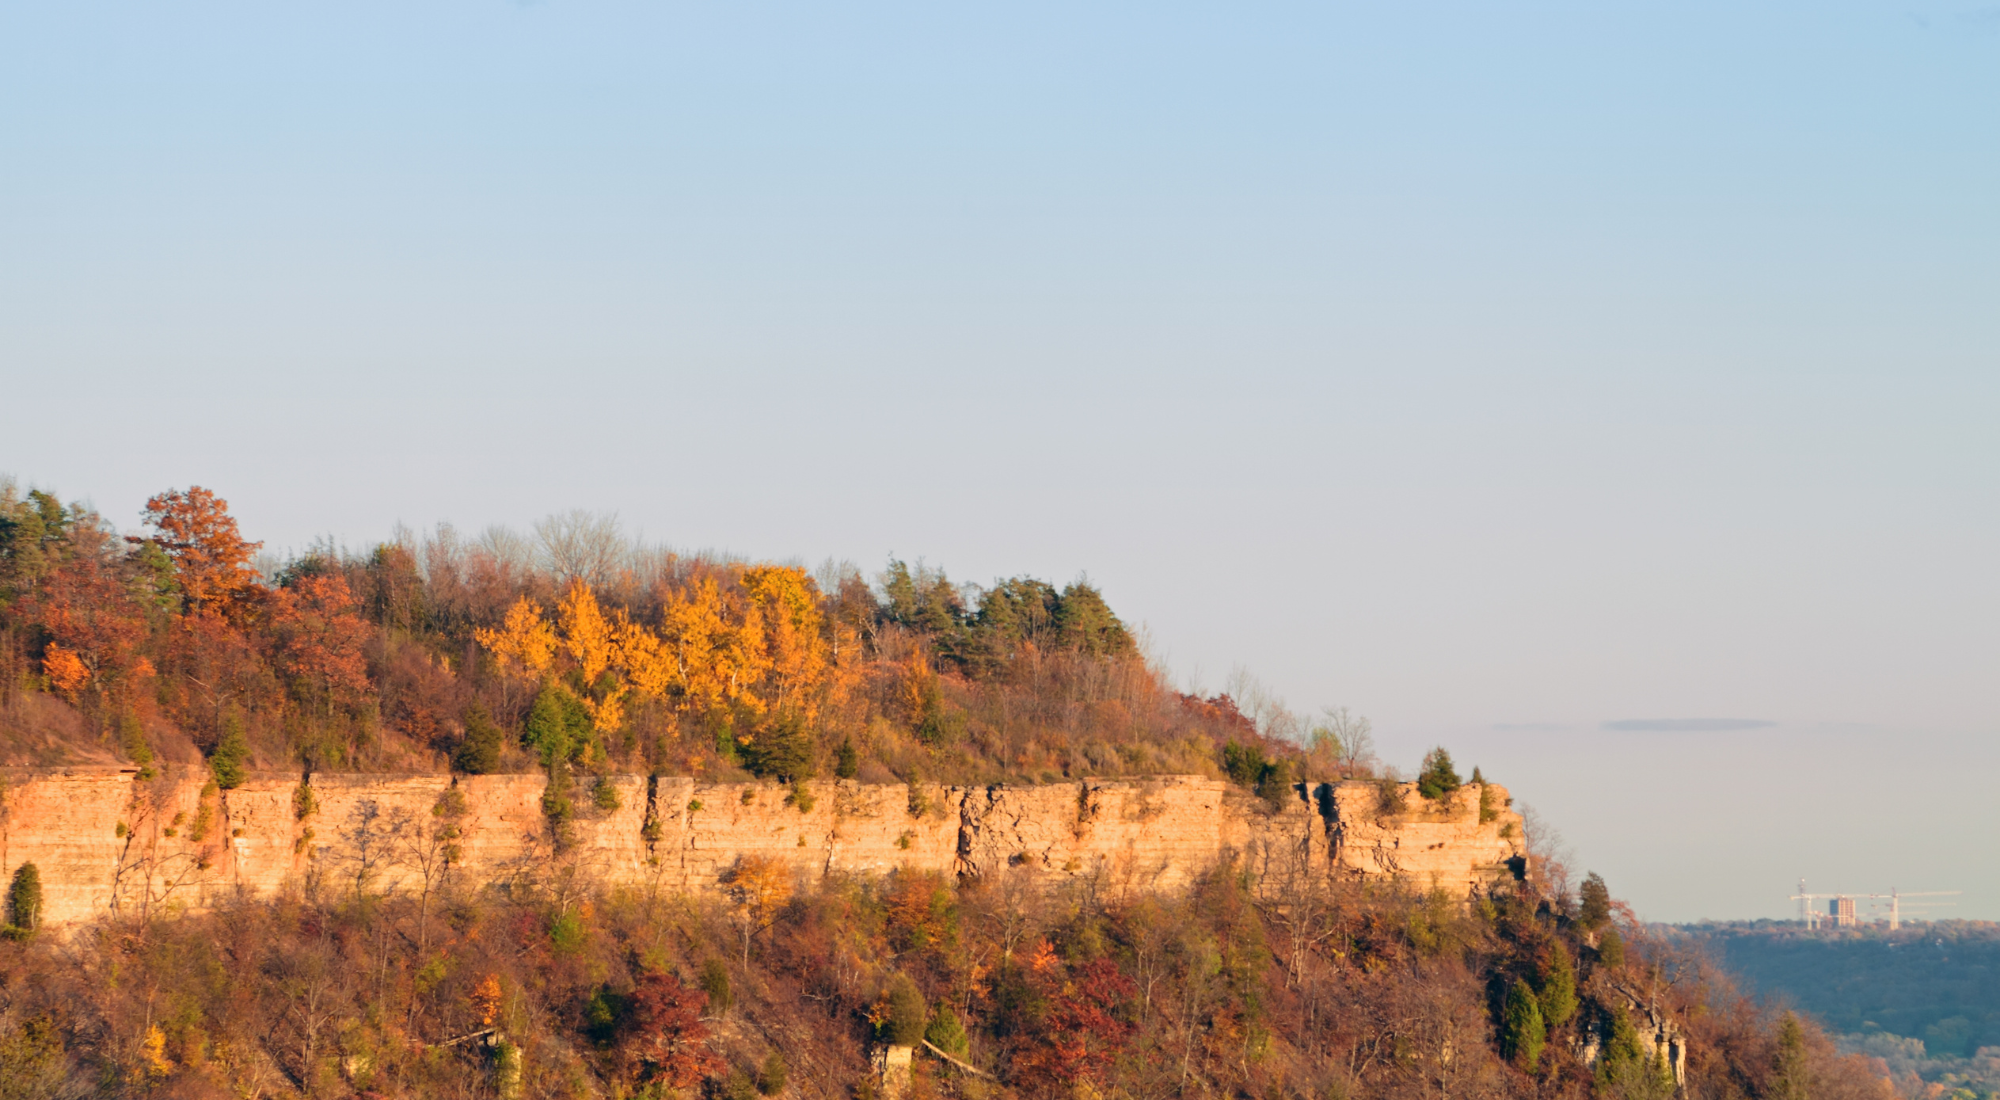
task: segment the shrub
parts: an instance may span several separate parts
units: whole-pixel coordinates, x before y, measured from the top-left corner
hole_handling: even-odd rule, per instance
[[[1402,814],[1407,808],[1400,781],[1393,774],[1376,779],[1374,783],[1377,797],[1377,812],[1386,815]]]
[[[707,996],[709,1010],[717,1015],[727,1012],[733,1003],[731,980],[726,964],[719,958],[711,957],[703,965],[698,985]]]
[[[841,779],[855,779],[858,773],[859,755],[850,738],[844,738],[836,751],[835,775]]]
[[[605,779],[601,778],[595,784],[593,795],[593,802],[598,810],[606,812],[613,812],[621,808],[621,801],[614,785]]]
[[[1281,808],[1294,797],[1294,777],[1290,762],[1282,757],[1264,764],[1256,789],[1258,795],[1275,809]]]
[[[772,1050],[765,1059],[756,1080],[756,1091],[766,1096],[775,1096],[784,1092],[788,1081],[788,1065],[780,1052]]]

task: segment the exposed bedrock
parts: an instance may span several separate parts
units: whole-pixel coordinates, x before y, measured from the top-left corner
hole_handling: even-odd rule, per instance
[[[1464,896],[1485,884],[1512,877],[1523,865],[1522,825],[1503,788],[1470,786],[1431,802],[1403,784],[1401,812],[1386,810],[1376,784],[1358,781],[1298,788],[1276,807],[1224,781],[1182,775],[1031,786],[954,787],[813,782],[802,800],[790,787],[766,783],[709,784],[682,777],[582,777],[569,793],[576,816],[558,829],[545,813],[542,775],[258,774],[231,791],[217,791],[200,771],[173,768],[143,781],[130,770],[0,769],[0,874],[32,861],[41,873],[46,923],[65,924],[111,913],[139,916],[213,906],[230,898],[308,889],[420,890],[446,872],[455,883],[500,888],[562,879],[575,886],[713,891],[744,858],[779,862],[807,881],[832,873],[882,874],[901,867],[975,878],[1018,868],[1046,876],[1094,876],[1107,891],[1171,890],[1233,854],[1263,876],[1384,877]]]

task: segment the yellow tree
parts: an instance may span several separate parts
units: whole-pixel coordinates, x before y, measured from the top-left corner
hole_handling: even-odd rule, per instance
[[[659,668],[649,670],[648,677],[666,681],[691,710],[712,710],[729,703],[757,703],[748,692],[763,676],[770,664],[763,637],[761,615],[755,605],[728,598],[713,576],[705,576],[669,596],[663,615]]]
[[[772,707],[795,710],[809,718],[816,703],[815,690],[825,678],[829,667],[828,641],[824,634],[821,601],[816,587],[802,568],[767,565],[745,569],[741,583],[761,621],[763,649],[769,661],[763,697]]]
[[[585,689],[583,700],[591,712],[596,729],[603,733],[617,729],[623,722],[622,698],[625,688],[619,676],[627,638],[635,628],[620,610],[613,616],[606,616],[587,582],[573,582],[558,607],[558,625],[563,651],[575,662]]]
[[[475,631],[476,641],[500,660],[504,669],[517,675],[539,678],[549,670],[556,652],[557,640],[554,630],[544,621],[542,606],[523,596],[511,607],[500,629],[481,628]]]
[[[793,872],[789,865],[775,857],[764,855],[747,855],[740,859],[727,878],[729,892],[737,903],[739,924],[742,934],[743,966],[748,967],[751,942],[755,935],[770,926],[791,898],[793,886]]]

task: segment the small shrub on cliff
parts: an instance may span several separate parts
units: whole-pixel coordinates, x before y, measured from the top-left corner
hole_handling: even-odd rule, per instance
[[[789,1068],[786,1061],[780,1052],[773,1050],[766,1057],[759,1071],[756,1082],[756,1091],[765,1096],[776,1096],[784,1093],[789,1077]]]
[[[1289,760],[1278,758],[1267,763],[1262,770],[1256,789],[1258,795],[1275,809],[1281,808],[1295,797],[1293,769]]]
[[[1417,780],[1418,793],[1428,800],[1437,800],[1456,792],[1462,785],[1448,752],[1443,747],[1436,747],[1425,756],[1422,769]]]
[[[142,780],[153,779],[156,773],[151,766],[155,758],[148,742],[141,721],[134,715],[127,713],[119,719],[120,744],[124,753],[138,768],[138,778]]]
[[[859,765],[859,756],[851,738],[844,738],[836,750],[835,771],[837,778],[851,780],[857,777]]]
[[[1220,766],[1225,775],[1233,781],[1245,786],[1256,786],[1267,764],[1261,752],[1253,746],[1245,746],[1230,738],[1222,747],[1220,755]]]
[[[711,957],[703,965],[698,985],[708,997],[707,1005],[711,1013],[719,1015],[727,1012],[733,1003],[733,996],[730,976],[726,965],[719,957]]]
[[[1396,815],[1404,812],[1407,807],[1400,780],[1393,775],[1386,775],[1374,781],[1376,793],[1376,808],[1378,813],[1384,815]]]

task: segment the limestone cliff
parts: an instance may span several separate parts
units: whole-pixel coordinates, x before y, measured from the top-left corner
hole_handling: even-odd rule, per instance
[[[215,789],[200,771],[173,769],[143,781],[129,769],[0,769],[0,875],[31,861],[40,868],[48,923],[209,907],[236,896],[269,897],[292,888],[418,891],[447,872],[457,883],[504,889],[520,884],[711,891],[744,856],[780,860],[806,880],[837,872],[881,874],[903,866],[970,878],[1018,868],[1049,876],[1095,876],[1108,891],[1171,889],[1185,884],[1229,854],[1251,861],[1261,875],[1390,876],[1463,896],[1524,866],[1520,819],[1499,786],[1468,787],[1433,803],[1403,784],[1400,809],[1385,809],[1372,782],[1303,786],[1275,807],[1224,781],[1182,776],[1023,787],[916,787],[818,782],[802,797],[773,784],[704,784],[688,778],[619,776],[583,781],[572,794],[578,814],[556,835],[542,809],[546,782],[541,775],[258,775],[226,793]]]

